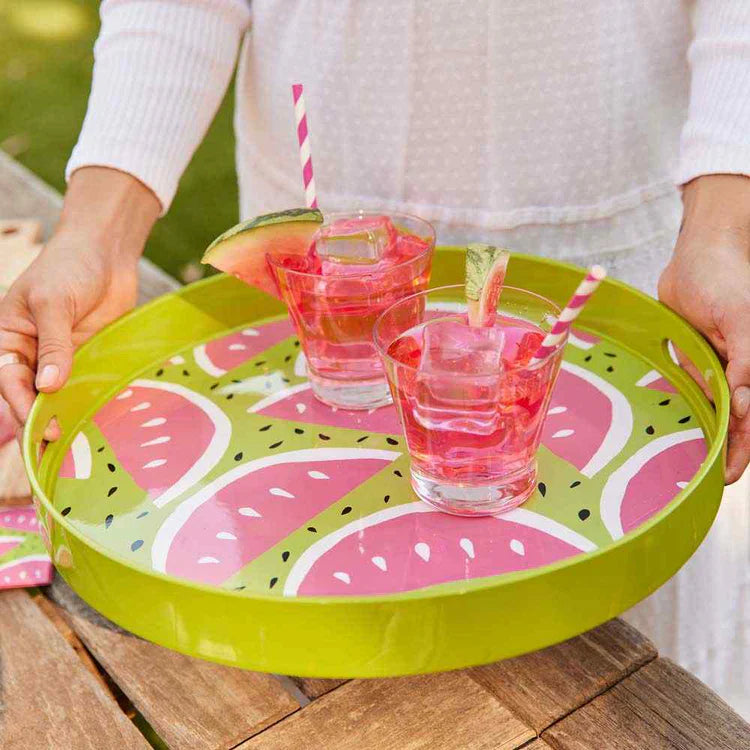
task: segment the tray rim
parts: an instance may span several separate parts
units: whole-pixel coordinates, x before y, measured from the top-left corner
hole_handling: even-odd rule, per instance
[[[715,436],[711,436],[701,418],[701,425],[708,444],[706,457],[699,470],[669,504],[634,531],[603,547],[544,566],[485,579],[475,579],[466,591],[457,587],[447,590],[431,587],[415,591],[377,595],[281,597],[260,592],[236,591],[182,579],[144,568],[100,545],[62,516],[43,489],[36,475],[35,444],[39,439],[37,422],[50,396],[40,394],[33,404],[23,436],[23,455],[33,493],[64,537],[76,539],[76,546],[86,548],[135,574],[181,590],[223,599],[228,596],[243,603],[268,607],[270,615],[273,608],[301,610],[363,607],[377,609],[414,603],[436,603],[461,597],[478,596],[505,590],[521,582],[564,571],[585,562],[596,565],[600,558],[613,554],[628,545],[641,541],[671,516],[680,510],[687,499],[709,478],[723,477],[722,459],[729,418],[729,392],[725,379],[721,376],[715,386],[719,397],[715,399],[716,417]],[[669,315],[676,324],[684,328],[711,363],[714,370],[723,374],[718,358],[709,345],[689,324],[659,302],[619,281],[608,279],[605,283],[613,285]],[[110,324],[105,330],[112,331],[130,325],[133,320],[164,303],[166,298],[178,298],[221,282],[222,276],[213,276],[154,299]],[[531,258],[532,262],[579,272],[577,266],[541,258]],[[77,356],[95,344],[95,336],[80,348]],[[458,248],[442,247],[441,252],[455,252]],[[71,578],[70,572],[63,569],[60,573],[67,579]],[[699,531],[701,540],[711,524]],[[274,316],[273,312],[256,319],[263,320]],[[180,650],[179,644],[164,643]],[[597,331],[584,323],[582,327]],[[117,383],[117,388],[122,385],[124,378]],[[131,622],[128,627],[136,632]],[[693,549],[700,543],[698,538]]]

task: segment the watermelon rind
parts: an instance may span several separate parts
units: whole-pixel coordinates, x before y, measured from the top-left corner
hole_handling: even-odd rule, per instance
[[[466,253],[466,267],[465,292],[468,304],[469,321],[471,325],[486,325],[491,324],[493,315],[496,309],[498,299],[504,280],[510,255],[508,250],[490,245],[478,243],[472,243],[467,246]]]

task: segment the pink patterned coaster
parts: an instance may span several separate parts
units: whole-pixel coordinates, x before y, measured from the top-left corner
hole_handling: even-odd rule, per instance
[[[39,533],[39,522],[32,504],[20,506],[0,506],[0,589],[48,585],[52,581],[54,570]]]

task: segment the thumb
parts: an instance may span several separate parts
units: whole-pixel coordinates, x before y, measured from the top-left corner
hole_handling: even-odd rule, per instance
[[[49,300],[44,300],[30,308],[36,324],[38,344],[36,386],[38,391],[49,392],[58,390],[68,378],[72,365],[73,348],[72,339],[72,322],[69,314],[62,305]]]

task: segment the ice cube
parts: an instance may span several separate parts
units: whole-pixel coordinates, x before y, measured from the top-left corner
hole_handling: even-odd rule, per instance
[[[323,227],[317,233],[315,244],[318,255],[326,261],[344,264],[373,264],[379,262],[387,253],[396,240],[397,233],[390,219],[385,216],[363,216],[356,218],[341,219]]]
[[[430,322],[424,327],[422,356],[419,369],[431,373],[451,373],[463,375],[482,375],[501,374],[503,366],[504,331],[498,327],[472,327],[460,320],[444,319]]]

